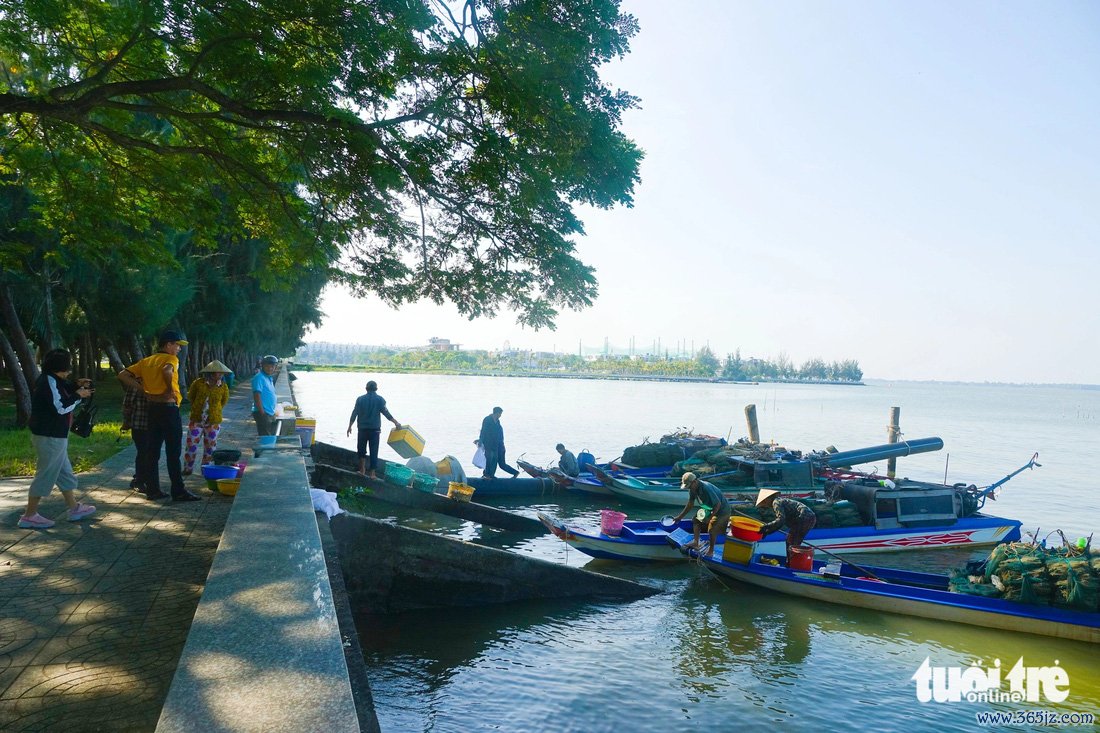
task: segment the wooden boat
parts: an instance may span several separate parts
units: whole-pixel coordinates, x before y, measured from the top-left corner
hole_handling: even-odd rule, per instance
[[[532,478],[540,479],[548,477],[548,470],[537,466],[521,459],[516,460],[516,466],[522,471],[526,473]]]
[[[483,479],[479,477],[469,477],[465,483],[474,487],[478,498],[505,496],[540,496],[561,490],[549,479],[523,478],[507,478]],[[316,463],[330,465],[346,470],[355,471],[358,467],[358,457],[354,451],[318,441],[311,446],[311,456]],[[441,478],[437,492],[446,493],[448,481]],[[387,460],[379,459],[379,476],[384,475]]]
[[[975,547],[1014,541],[1020,538],[1020,521],[979,514],[936,526],[879,528],[873,525],[841,528],[814,528],[805,541],[834,553],[860,553],[955,547]],[[540,511],[537,518],[551,533],[585,554],[601,559],[656,561],[679,561],[684,556],[668,543],[669,533],[678,528],[691,532],[691,520],[682,520],[677,527],[664,527],[660,521],[625,521],[619,537],[609,536],[598,530],[585,530],[571,525]],[[757,543],[757,552],[782,555],[785,551],[785,535],[780,532],[775,532]],[[724,544],[724,536],[718,541]]]
[[[730,541],[708,558],[700,558],[694,550],[686,550],[689,556],[700,560],[706,568],[721,580],[739,582],[813,600],[944,621],[1100,644],[1100,613],[1029,604],[1001,599],[949,592],[948,576],[868,566],[855,567],[846,563],[813,562],[809,571],[793,570],[785,566],[785,558],[751,551],[746,561],[739,562],[723,559],[738,543]],[[689,532],[678,531],[669,535],[671,541],[680,548],[692,540]]]
[[[688,500],[688,491],[681,487],[680,479],[668,478],[650,479],[627,476],[614,476],[611,480],[610,491],[621,498],[657,505],[683,507]],[[722,491],[727,498],[734,501],[745,501],[756,498],[757,489],[748,487]],[[779,485],[776,489],[782,491],[784,495],[796,498],[813,497],[819,489],[812,488],[798,489],[789,489]],[[705,481],[710,479],[706,476],[701,476]]]

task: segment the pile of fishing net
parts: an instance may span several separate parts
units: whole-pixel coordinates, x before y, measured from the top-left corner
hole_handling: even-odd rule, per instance
[[[704,448],[695,452],[685,459],[677,462],[673,467],[672,476],[678,476],[690,471],[722,487],[736,487],[753,486],[755,482],[752,462],[775,460],[774,451],[784,449],[762,444],[755,444],[742,437],[735,444]]]
[[[971,567],[953,572],[950,581],[950,589],[955,592],[1001,598],[1025,603],[1091,611],[1100,610],[1100,549],[1090,549],[1090,541],[1075,543],[1066,542],[1062,547],[1046,547],[1040,543],[1020,541],[998,545],[981,567]]]
[[[817,518],[815,527],[824,529],[833,528],[843,528],[860,526],[864,524],[857,506],[850,501],[843,500],[834,503],[822,502],[806,502],[814,512]]]
[[[817,518],[815,528],[841,528],[861,526],[864,524],[855,505],[848,501],[843,501],[831,503],[819,500],[803,499],[795,499],[810,508]],[[751,497],[747,503],[732,503],[733,516],[747,516],[767,524],[777,517],[775,513],[771,508],[762,511],[751,502],[756,497]]]
[[[626,448],[623,453],[621,460],[624,464],[641,468],[667,466],[677,464],[701,451],[720,450],[726,445],[725,439],[714,436],[694,433],[690,430],[680,428],[661,437],[659,442],[653,443],[646,439],[642,444]],[[692,469],[687,468],[674,473],[678,476]]]

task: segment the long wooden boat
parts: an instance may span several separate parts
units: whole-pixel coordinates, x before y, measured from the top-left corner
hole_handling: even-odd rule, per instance
[[[688,491],[682,488],[679,478],[643,478],[628,476],[613,476],[609,487],[610,491],[621,498],[657,505],[683,507],[688,500]],[[723,489],[723,494],[730,500],[741,500],[756,499],[757,488]],[[812,497],[819,490],[812,487],[800,489],[791,489],[782,486],[774,487],[786,496],[797,498]]]
[[[479,498],[503,496],[541,496],[561,490],[549,478],[509,478],[505,476],[493,479],[483,479],[479,477],[469,477],[465,483],[475,488],[475,496]],[[315,462],[334,466],[345,470],[356,471],[358,467],[358,457],[354,451],[318,441],[311,446],[312,457]],[[390,462],[379,458],[379,476],[384,475],[385,465]],[[447,487],[447,481],[441,479],[438,491],[445,494]]]
[[[899,527],[880,529],[874,526],[862,526],[843,528],[816,528],[809,533],[806,541],[834,553],[854,553],[885,552],[901,550],[983,546],[1018,540],[1021,535],[1019,521],[978,514],[954,522],[922,527]],[[602,559],[648,561],[681,561],[685,557],[668,542],[669,533],[678,528],[691,532],[691,520],[683,520],[675,527],[666,527],[659,521],[625,521],[619,536],[609,536],[598,530],[586,530],[573,526],[544,512],[537,512],[538,519],[551,533],[585,554]],[[785,535],[780,532],[774,532],[757,543],[757,552],[782,555],[785,551]],[[719,538],[719,544],[724,543],[725,538]]]
[[[810,571],[793,570],[785,566],[783,558],[753,552],[746,563],[730,562],[723,558],[726,549],[736,544],[731,541],[709,558],[702,558],[693,550],[687,550],[688,555],[697,559],[720,580],[744,583],[812,600],[944,621],[1100,644],[1100,612],[1031,605],[1015,601],[949,592],[948,576],[869,566],[856,567],[845,563],[814,562]],[[691,533],[679,531],[668,535],[679,548],[691,540]]]

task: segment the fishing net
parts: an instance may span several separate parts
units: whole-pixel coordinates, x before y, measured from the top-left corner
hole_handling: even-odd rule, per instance
[[[684,458],[683,449],[676,445],[660,443],[644,443],[637,446],[633,446],[625,449],[621,460],[624,464],[641,468],[650,467],[668,466],[676,463]]]
[[[1097,610],[1100,597],[1100,584],[1091,570],[1089,559],[1084,557],[1060,557],[1047,555],[1047,570],[1054,584],[1052,601],[1056,606],[1093,611]]]
[[[962,571],[952,571],[949,580],[949,589],[953,592],[986,597],[999,597],[1002,593],[996,586],[982,582],[984,578],[978,575],[971,576]]]
[[[951,591],[974,595],[999,596],[1005,599],[1038,605],[1052,605],[1079,610],[1095,611],[1100,609],[1100,554],[1068,545],[1054,549],[1023,541],[998,545],[990,554],[982,574],[968,575],[960,570],[952,575]]]

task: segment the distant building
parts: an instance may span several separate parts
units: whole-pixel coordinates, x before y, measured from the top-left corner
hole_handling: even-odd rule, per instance
[[[436,337],[431,337],[429,340],[429,349],[436,351],[455,351],[459,350],[459,344],[452,344],[449,339],[445,339]]]

